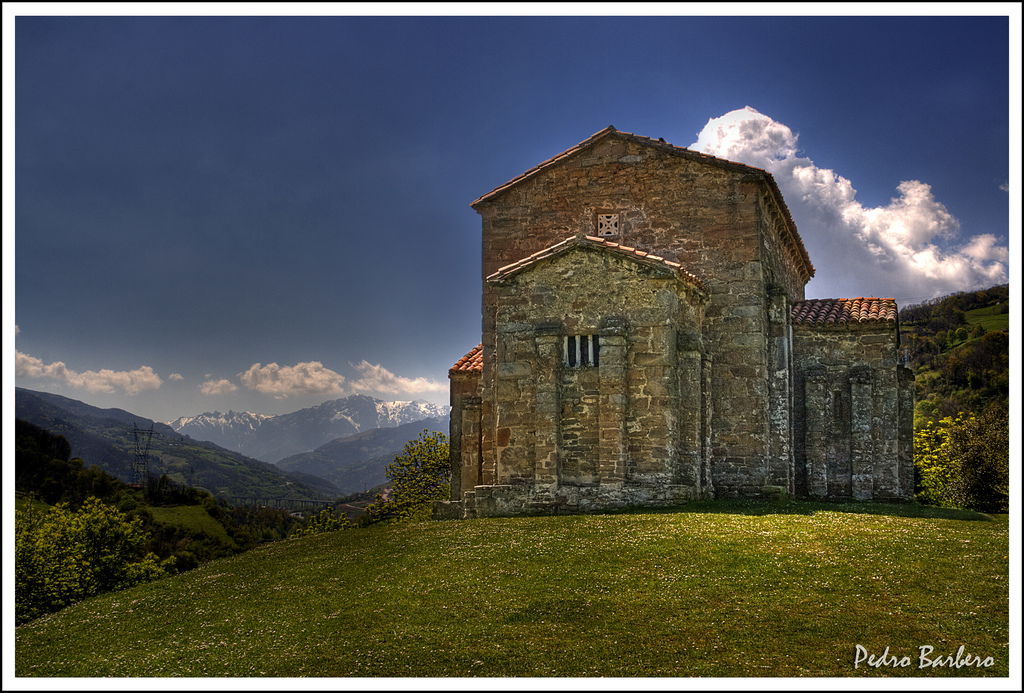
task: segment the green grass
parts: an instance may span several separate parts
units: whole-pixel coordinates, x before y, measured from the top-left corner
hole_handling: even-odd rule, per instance
[[[1009,314],[995,312],[999,309],[999,305],[995,305],[971,310],[964,313],[969,325],[981,324],[987,331],[1009,331]]]
[[[1008,527],[1006,518],[917,507],[793,502],[787,504],[701,503],[673,512],[429,522],[344,531],[274,543],[171,578],[95,598],[16,629],[16,674],[23,676],[695,676],[1008,675]],[[853,651],[858,642],[871,651],[916,654],[919,645],[932,645],[938,654],[965,645],[968,652],[996,659],[992,669],[853,669]]]
[[[223,525],[209,515],[207,511],[200,505],[193,505],[189,506],[173,506],[169,507],[151,506],[147,508],[155,520],[161,523],[180,527],[197,532],[202,532],[227,544],[234,544]]]

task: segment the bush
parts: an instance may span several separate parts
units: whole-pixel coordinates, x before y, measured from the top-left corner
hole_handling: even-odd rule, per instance
[[[291,536],[303,536],[317,534],[349,528],[354,526],[345,514],[337,515],[331,508],[325,508],[315,515],[308,518],[303,524],[299,525],[292,531]]]
[[[139,519],[132,519],[96,498],[89,498],[77,512],[63,502],[47,510],[31,509],[17,511],[15,523],[15,587],[16,621],[21,623],[60,609],[94,595],[111,590],[121,589],[165,575],[168,562],[163,563],[152,553],[143,554],[143,547],[148,538]]]
[[[926,425],[915,434],[915,461],[920,481],[919,500],[926,503],[948,507],[993,512],[1007,512],[1009,487],[1009,439],[1008,414],[1005,407],[993,406],[979,417],[964,412]]]
[[[446,435],[424,429],[417,439],[407,442],[401,454],[387,467],[386,475],[392,483],[386,495],[378,495],[374,503],[367,507],[367,513],[364,522],[373,523],[388,519],[403,520],[428,518],[434,501],[448,499],[450,492],[450,478],[449,443]]]

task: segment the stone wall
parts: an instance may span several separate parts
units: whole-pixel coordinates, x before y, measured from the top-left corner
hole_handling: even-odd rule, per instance
[[[677,499],[707,494],[707,421],[702,405],[706,398],[700,336],[705,295],[670,269],[651,267],[605,249],[578,246],[511,276],[487,282],[495,300],[492,466],[482,485],[511,487],[498,493],[504,505],[526,504],[531,507],[613,507],[618,499],[665,496],[668,486],[679,486],[670,495]],[[596,335],[600,343],[599,366],[575,367],[565,365],[563,353],[566,335]],[[480,513],[486,505],[478,488],[474,502]],[[622,490],[646,485],[647,490]]]
[[[895,324],[875,324],[865,325],[829,326],[794,325],[795,387],[797,395],[795,413],[795,488],[798,495],[830,499],[883,500],[910,499],[913,494],[912,449],[913,375],[897,361],[898,333]]]

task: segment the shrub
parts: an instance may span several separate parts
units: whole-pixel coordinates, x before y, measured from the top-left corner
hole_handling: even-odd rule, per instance
[[[920,481],[918,499],[923,502],[942,506],[991,512],[1007,512],[1009,487],[1009,435],[1007,410],[1001,406],[993,406],[979,417],[963,412],[926,425],[915,434],[915,461]]]
[[[165,575],[168,562],[163,563],[152,553],[143,554],[143,547],[148,538],[139,519],[132,519],[96,498],[89,498],[77,512],[63,502],[47,510],[31,509],[17,511],[15,523],[15,587],[16,621],[21,623],[106,591],[124,588]]]

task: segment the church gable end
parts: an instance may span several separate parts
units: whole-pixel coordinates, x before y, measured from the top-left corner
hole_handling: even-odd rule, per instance
[[[473,201],[483,221],[483,341],[452,367],[452,502],[438,506],[438,518],[577,511],[682,502],[694,498],[791,494],[831,498],[907,498],[913,382],[896,362],[895,304],[889,299],[803,301],[804,284],[815,272],[775,183],[765,171],[607,128]]]

